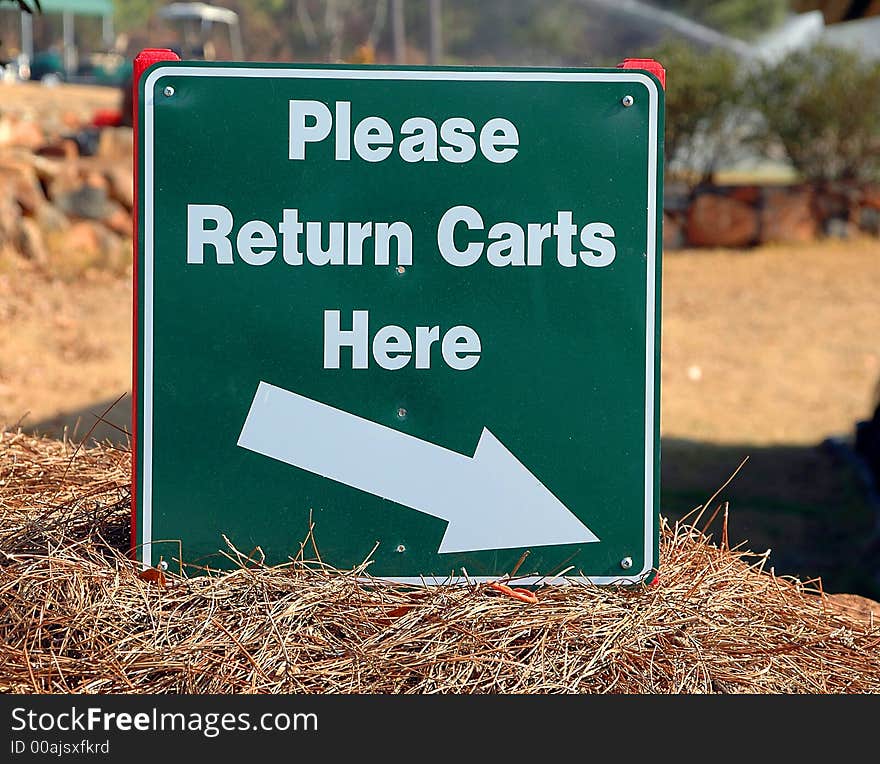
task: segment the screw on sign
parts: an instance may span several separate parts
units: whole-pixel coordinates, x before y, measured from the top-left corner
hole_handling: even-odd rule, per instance
[[[524,586],[575,578],[601,584],[644,582],[657,568],[659,304],[663,110],[662,69],[652,61],[617,69],[423,69],[292,65],[196,64],[166,59],[146,68],[138,83],[138,233],[136,287],[134,542],[146,567],[166,551],[164,539],[181,539],[183,560],[215,560],[224,535],[240,547],[265,549],[267,562],[285,561],[309,531],[311,516],[323,559],[339,567],[355,567],[370,555],[372,574],[403,582],[494,581],[522,565],[516,581]],[[527,589],[507,587],[521,599],[533,596]]]

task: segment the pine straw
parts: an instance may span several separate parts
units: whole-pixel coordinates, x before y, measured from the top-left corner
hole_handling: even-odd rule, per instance
[[[660,584],[639,588],[545,587],[534,606],[498,595],[484,585],[430,588],[401,587],[377,580],[362,586],[368,568],[342,572],[309,561],[303,556],[275,568],[248,562],[230,572],[185,579],[171,575],[165,588],[139,579],[137,568],[119,552],[127,532],[129,454],[102,447],[77,452],[65,443],[0,433],[0,692],[224,693],[228,692],[553,693],[831,693],[880,691],[880,627],[839,610],[811,586],[763,570],[767,558],[719,548],[693,527],[663,527]]]

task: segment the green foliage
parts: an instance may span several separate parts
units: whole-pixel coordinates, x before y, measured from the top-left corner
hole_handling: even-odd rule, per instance
[[[758,3],[753,0],[714,0],[710,3],[703,0],[653,0],[653,4],[681,14],[725,33],[746,39],[751,38],[769,29],[783,19],[788,10],[789,0],[762,0]]]
[[[141,26],[145,25],[157,8],[157,3],[147,0],[113,0],[114,10],[114,17],[115,23],[118,29],[125,31]]]
[[[703,179],[711,177],[719,162],[723,160],[738,141],[743,125],[734,118],[743,101],[744,89],[736,58],[723,50],[702,54],[686,43],[674,41],[644,52],[645,56],[658,60],[667,70],[665,147],[667,162],[677,159]]]
[[[624,56],[660,37],[661,31],[607,4],[576,0],[442,0],[444,59],[447,63],[478,64],[595,66],[605,64],[614,65]],[[378,61],[390,61],[393,48],[388,0],[216,0],[217,4],[239,12],[246,55],[253,60],[321,60],[350,59],[358,47],[366,43],[375,48]],[[699,0],[647,0],[731,34],[748,36],[771,27],[784,13],[788,0],[715,0],[707,4]],[[143,43],[160,44],[163,31],[154,18],[161,3],[150,0],[113,0],[117,29],[134,35]],[[404,0],[409,63],[424,62],[428,48],[428,0]]]
[[[590,16],[576,0],[556,0],[552,2],[537,0],[485,0],[479,4],[453,0],[445,0],[444,13],[449,14],[447,52],[453,60],[462,63],[493,63],[498,61],[521,64],[560,65],[583,65],[591,48],[588,38],[589,30],[592,23]]]
[[[756,73],[750,84],[751,102],[764,116],[766,122],[762,136],[765,143],[777,140],[783,145],[793,165],[806,179],[815,181],[880,179],[880,62],[865,60],[855,52],[834,48],[818,46],[811,49],[794,52],[781,61]]]

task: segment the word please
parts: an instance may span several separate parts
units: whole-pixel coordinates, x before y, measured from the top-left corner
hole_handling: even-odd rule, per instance
[[[444,161],[457,164],[470,162],[476,156],[478,145],[481,155],[490,162],[500,164],[510,162],[518,153],[519,138],[517,129],[510,120],[498,117],[489,119],[479,130],[478,139],[476,125],[466,117],[449,117],[438,126],[432,119],[422,116],[406,118],[399,127],[399,143],[391,124],[380,116],[367,116],[358,121],[352,132],[351,101],[337,101],[334,106],[335,118],[326,104],[313,100],[289,100],[289,160],[306,160],[306,145],[322,143],[333,133],[334,157],[337,161],[350,161],[352,144],[358,157],[369,163],[381,162],[389,158],[396,146],[400,158],[407,163]]]

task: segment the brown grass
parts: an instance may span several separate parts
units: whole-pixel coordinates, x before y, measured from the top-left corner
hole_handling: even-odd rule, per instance
[[[404,587],[368,578],[369,564],[348,572],[315,563],[305,551],[285,565],[267,568],[230,549],[233,570],[189,579],[169,574],[165,587],[141,579],[135,566],[117,551],[127,537],[129,453],[101,447],[76,452],[72,445],[9,432],[0,435],[0,691],[33,693],[64,692],[181,693],[271,692],[490,693],[843,693],[880,691],[880,626],[835,606],[812,586],[764,571],[764,555],[744,560],[721,543],[720,549],[691,526],[664,527],[659,585],[629,589],[577,586],[540,588],[536,605],[500,596],[485,585],[428,588]]]

